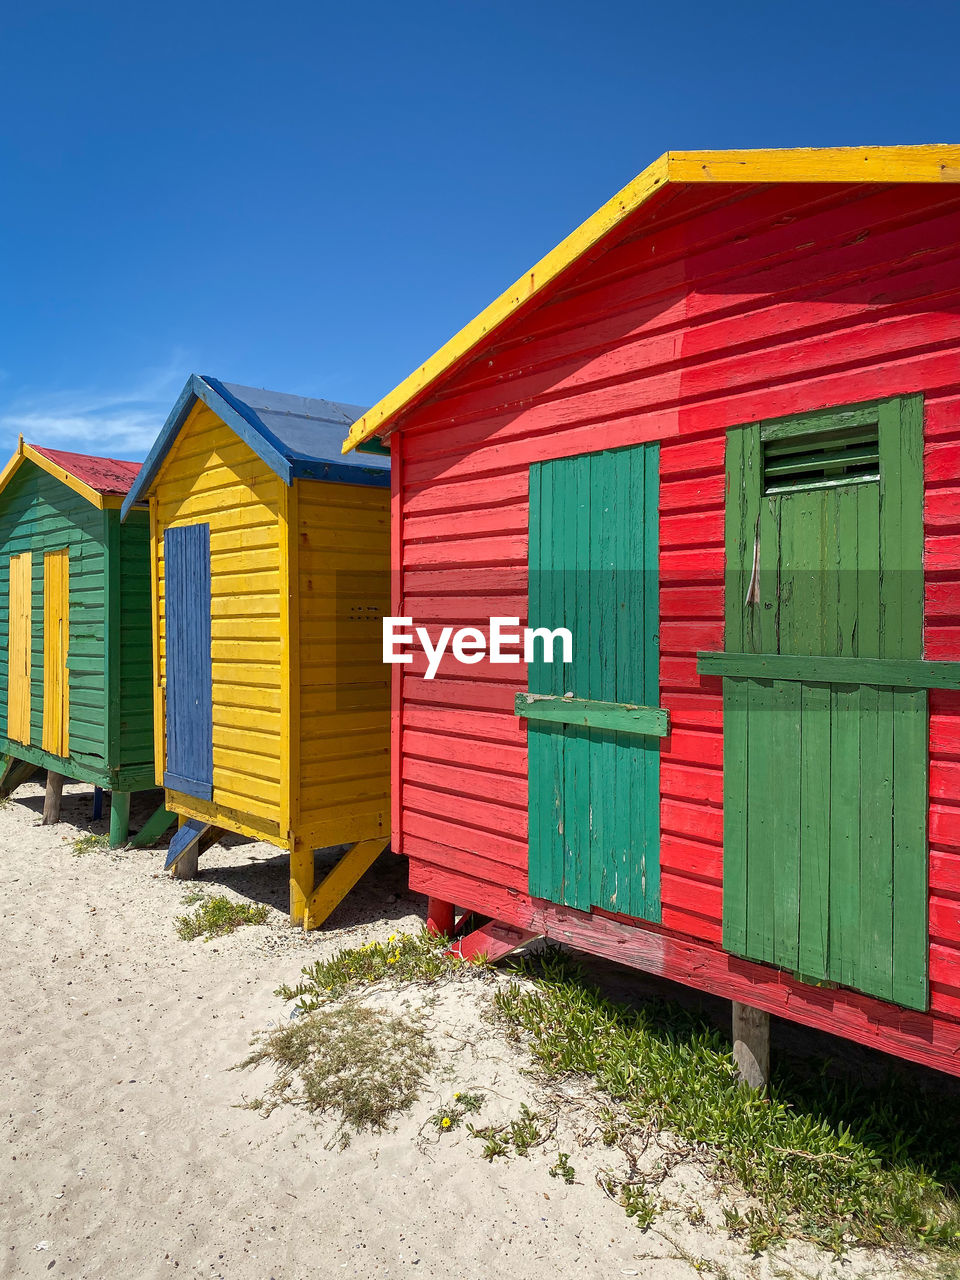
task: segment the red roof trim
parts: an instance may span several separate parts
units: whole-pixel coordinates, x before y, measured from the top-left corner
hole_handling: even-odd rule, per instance
[[[102,494],[126,496],[140,470],[141,463],[69,452],[31,445],[34,450],[87,486]]]

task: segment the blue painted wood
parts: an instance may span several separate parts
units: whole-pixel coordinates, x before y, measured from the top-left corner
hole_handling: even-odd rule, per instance
[[[389,459],[341,454],[341,443],[351,424],[365,411],[363,407],[227,384],[213,377],[193,374],[188,380],[138,474],[122,506],[120,519],[124,519],[135,504],[145,499],[164,460],[197,401],[203,402],[287,484],[300,476],[337,482],[388,487],[390,482]]]
[[[188,819],[177,831],[171,840],[164,866],[165,871],[171,869],[193,846],[209,828],[210,824],[194,819]]]
[[[96,785],[94,789],[92,817],[94,821],[102,819],[103,807],[103,789]]]
[[[210,801],[213,781],[210,528],[207,523],[167,529],[164,535],[166,650],[166,756],[165,787]]]

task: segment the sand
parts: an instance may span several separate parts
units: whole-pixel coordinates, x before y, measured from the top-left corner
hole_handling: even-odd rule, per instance
[[[42,790],[28,784],[0,812],[3,1091],[0,1198],[0,1276],[27,1277],[228,1277],[232,1280],[296,1280],[308,1276],[513,1277],[691,1277],[866,1276],[906,1274],[905,1262],[856,1250],[841,1264],[807,1245],[792,1245],[755,1259],[720,1227],[723,1201],[700,1166],[681,1163],[661,1189],[672,1206],[644,1233],[599,1189],[597,1176],[614,1162],[602,1144],[578,1145],[589,1134],[589,1112],[577,1103],[576,1085],[560,1108],[525,1071],[529,1059],[485,1019],[492,989],[504,976],[369,995],[383,1007],[420,1009],[442,1061],[412,1112],[390,1132],[356,1137],[343,1152],[330,1144],[334,1129],[287,1105],[265,1117],[239,1105],[262,1089],[266,1074],[230,1070],[243,1058],[254,1033],[289,1017],[276,985],[295,980],[302,966],[339,948],[421,927],[423,900],[406,893],[404,862],[388,854],[321,930],[305,936],[285,924],[286,860],[269,846],[236,839],[211,850],[201,861],[201,889],[269,905],[269,922],[215,941],[179,941],[174,924],[190,886],[163,875],[162,850],[74,853],[77,835],[106,828],[90,822],[90,789],[68,786],[60,826],[41,828]],[[487,1162],[465,1128],[439,1135],[428,1119],[465,1088],[486,1091],[484,1122],[513,1117],[524,1103],[553,1117],[556,1135],[525,1158]],[[548,1173],[560,1149],[570,1152],[578,1180],[571,1186]]]

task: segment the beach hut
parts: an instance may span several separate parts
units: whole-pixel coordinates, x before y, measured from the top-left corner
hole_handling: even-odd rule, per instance
[[[217,829],[241,833],[290,851],[290,920],[311,927],[321,922],[389,842],[389,682],[381,660],[380,620],[389,603],[389,459],[371,454],[341,457],[340,442],[361,408],[234,385],[195,375],[189,379],[123,504],[124,519],[142,502],[149,502],[152,550],[154,674],[157,779],[182,823],[170,846],[168,865],[190,875],[205,840]],[[339,845],[352,846],[319,886],[314,885],[314,849]]]
[[[394,666],[393,837],[438,927],[452,927],[455,907],[491,918],[462,948],[493,954],[539,934],[732,999],[743,1070],[761,1078],[770,1012],[960,1074],[960,185],[958,146],[665,154],[352,426],[345,449],[379,437],[392,451],[395,612],[437,637],[439,625],[487,630],[496,616],[572,634],[572,661],[545,662],[542,636],[524,666],[445,654],[432,680],[420,646],[407,645],[412,663]]]
[[[48,771],[47,819],[56,820],[64,777],[111,791],[110,836],[113,845],[127,841],[130,792],[154,788],[153,715],[149,653],[150,617],[148,518],[145,510],[136,510],[121,528],[120,507],[140,464],[27,445],[22,439],[0,477],[0,632],[6,639],[0,651],[0,753],[4,758],[0,788],[6,794],[38,766]],[[160,834],[164,822],[161,812],[144,835]]]

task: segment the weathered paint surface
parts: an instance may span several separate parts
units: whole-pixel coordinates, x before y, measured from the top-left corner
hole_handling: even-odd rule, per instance
[[[8,738],[18,743],[30,744],[31,662],[32,586],[31,553],[27,551],[9,557],[8,565],[7,730]]]
[[[149,624],[148,600],[144,586],[131,591],[131,583],[149,582],[146,512],[135,512],[121,531],[116,508],[103,508],[25,458],[0,493],[0,633],[10,634],[10,580],[11,558],[29,556],[30,648],[29,746],[24,753],[33,762],[103,786],[130,789],[152,785],[152,703],[142,698],[150,679],[149,649],[142,639]],[[52,676],[58,665],[46,663],[45,643],[46,591],[45,557],[48,552],[63,552],[68,563],[57,599],[69,631],[65,670],[61,664],[62,696],[59,713],[45,699],[45,672]],[[67,769],[59,752],[43,749],[44,732],[59,722],[69,752]],[[0,647],[0,727],[7,724],[8,651]],[[125,659],[118,665],[111,637],[131,636]],[[0,750],[16,752],[16,742],[0,737]],[[114,632],[108,623],[111,617],[121,620]],[[118,554],[110,559],[111,537]],[[114,733],[113,726],[125,725],[123,733]],[[50,724],[45,721],[45,705],[49,705]]]
[[[733,952],[921,1009],[927,1005],[927,694],[896,685],[902,661],[920,659],[922,644],[922,400],[914,395],[835,413],[753,424],[728,433],[726,648],[731,655],[758,653],[803,656],[814,669],[798,680],[727,675],[724,680],[725,765],[723,942]],[[829,663],[818,673],[817,658],[871,659],[880,672],[878,683],[831,681]]]
[[[210,525],[204,522],[166,529],[163,539],[166,596],[166,753],[164,786],[209,801],[213,788]]]
[[[530,470],[529,575],[529,620],[534,628],[566,627],[572,634],[573,663],[536,661],[528,667],[529,693],[554,696],[562,707],[570,693],[587,706],[658,706],[658,444],[533,464]],[[529,889],[533,895],[586,910],[595,907],[656,921],[660,917],[659,816],[660,736],[581,724],[531,720],[529,727]]]
[[[167,805],[176,812],[234,829],[246,829],[281,843],[287,835],[286,755],[280,738],[291,695],[281,651],[280,616],[288,601],[281,591],[281,549],[286,547],[280,524],[282,481],[202,403],[197,404],[164,462],[155,483],[159,684],[156,714],[162,730],[166,720],[165,702],[167,625],[164,538],[167,529],[205,523],[210,529],[213,758],[213,798],[208,801],[170,791]],[[165,767],[165,751],[158,763],[158,782]]]
[[[722,681],[697,674],[696,652],[724,648],[724,437],[742,423],[909,393],[924,393],[924,658],[960,659],[960,255],[960,202],[949,187],[741,186],[731,184],[659,194],[609,247],[499,334],[497,341],[400,422],[390,444],[396,501],[394,610],[429,624],[478,625],[494,614],[526,618],[527,478],[531,462],[660,440],[660,704],[669,711],[671,731],[661,748],[661,922],[667,930],[718,947],[721,939],[723,795]],[[427,683],[419,657],[410,668],[395,667],[394,820],[415,888],[524,925],[534,911],[527,893],[526,724],[512,713],[525,672],[486,664],[464,671],[451,660]],[[929,917],[931,1010],[960,1017],[960,693],[930,693]],[[830,991],[838,1031],[858,997]],[[680,959],[671,975],[695,981]]]
[[[66,757],[69,752],[69,677],[67,667],[69,640],[69,552],[66,548],[45,551],[43,559],[44,589],[43,633],[43,723],[42,748],[55,756]]]

